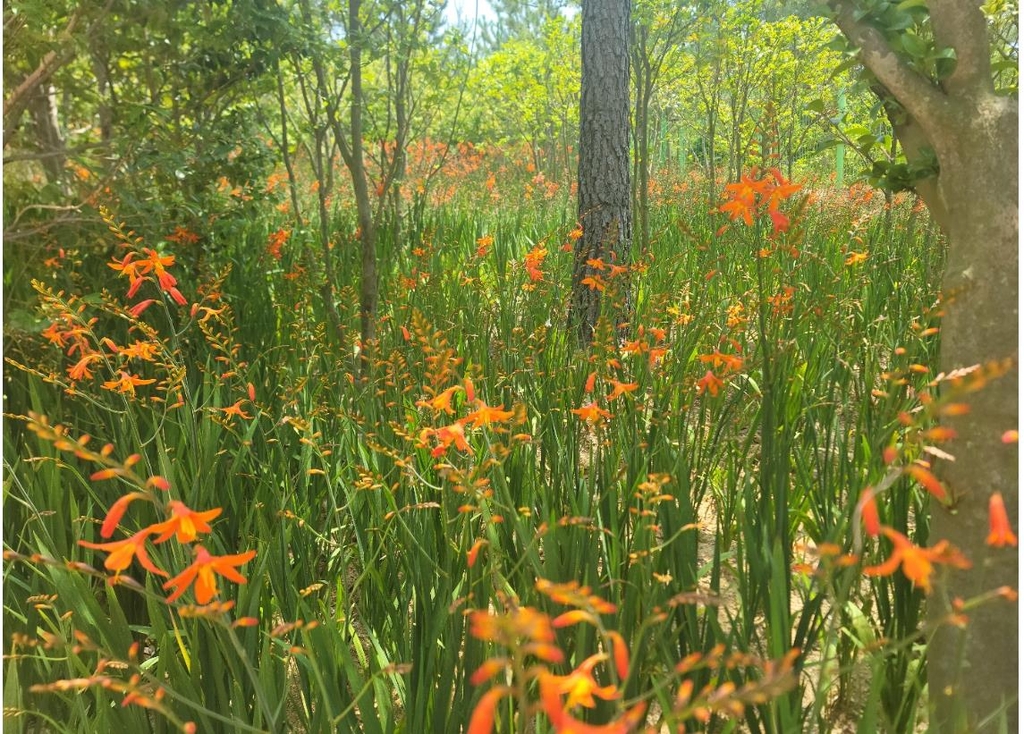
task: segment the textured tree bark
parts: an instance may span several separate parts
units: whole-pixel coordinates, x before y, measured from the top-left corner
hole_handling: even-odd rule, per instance
[[[60,127],[57,105],[56,90],[52,84],[46,84],[37,88],[30,101],[29,108],[35,130],[38,147],[43,156],[41,160],[49,182],[61,188],[62,192],[67,193],[64,170],[66,159],[66,151],[65,140]]]
[[[578,197],[578,212],[584,235],[576,241],[569,322],[583,347],[590,345],[601,306],[601,291],[583,283],[584,278],[603,275],[585,262],[595,258],[625,266],[630,260],[632,225],[629,147],[629,36],[630,0],[584,0],[582,8],[581,49],[582,53]],[[619,316],[620,321],[629,320],[630,295],[626,284],[624,307]]]
[[[640,26],[635,29],[633,61],[633,73],[636,81],[634,92],[634,144],[635,154],[636,192],[634,199],[636,206],[636,233],[641,253],[650,245],[649,210],[650,146],[650,108],[654,84],[654,71],[650,62],[647,45],[648,31],[647,26]]]
[[[968,624],[962,629],[947,623],[954,599],[968,600],[1004,586],[1018,588],[1018,554],[1013,548],[991,548],[987,545],[989,496],[1000,491],[1013,527],[1018,523],[1017,448],[1000,443],[1001,433],[1018,427],[1018,100],[995,95],[992,87],[986,23],[976,0],[933,0],[928,4],[937,46],[956,50],[957,67],[938,85],[916,73],[891,51],[881,34],[855,16],[852,1],[830,0],[842,33],[861,48],[861,59],[904,110],[895,130],[910,161],[932,149],[939,164],[938,176],[920,181],[919,193],[948,237],[948,260],[943,286],[945,296],[939,367],[945,373],[975,365],[1008,365],[1008,372],[966,398],[971,412],[946,422],[959,436],[949,446],[956,459],[937,468],[955,502],[952,508],[933,502],[930,531],[934,540],[948,539],[974,563],[970,570],[941,573],[928,603],[930,621],[937,626],[930,641],[928,667],[932,732],[949,733],[996,731],[999,720],[1005,714],[1009,732],[1018,729],[1018,607],[997,598],[968,611]]]
[[[38,88],[48,83],[55,73],[75,58],[79,47],[75,40],[76,29],[90,8],[89,4],[81,4],[75,9],[58,38],[61,45],[59,51],[51,51],[45,54],[35,69],[20,82],[7,92],[3,105],[3,147],[6,148],[18,126],[18,121],[29,105]],[[83,38],[88,40],[94,31],[106,21],[106,16],[114,1],[108,0],[96,14],[84,32]]]
[[[361,56],[363,32],[359,15],[361,0],[349,0],[349,16],[351,87],[350,126],[351,154],[346,161],[350,170],[355,195],[360,232],[361,257],[360,312],[361,332],[360,375],[366,377],[371,367],[376,336],[376,319],[379,295],[376,248],[377,243],[376,226],[367,182],[362,139],[362,75]]]
[[[1017,449],[1000,443],[1001,433],[1018,425],[1017,321],[1019,252],[1018,235],[1018,125],[1016,101],[990,96],[973,99],[959,109],[959,121],[946,139],[935,139],[941,168],[937,186],[949,242],[948,262],[943,285],[949,296],[942,325],[940,368],[945,371],[1012,358],[1012,370],[968,398],[971,413],[947,421],[960,437],[951,445],[957,461],[944,463],[941,474],[957,503],[953,512],[934,502],[931,521],[931,536],[951,539],[973,562],[972,570],[952,571],[929,601],[929,618],[941,623],[953,598],[969,599],[1002,586],[1018,587],[1018,555],[1015,549],[987,547],[988,501],[992,492],[1001,492],[1014,528],[1018,519]],[[965,630],[946,624],[939,627],[929,648],[929,686],[934,707],[933,728],[939,732],[996,731],[995,723],[982,727],[983,718],[1016,699],[1018,682],[1018,606],[998,600],[978,606]],[[1009,731],[1017,731],[1018,711],[1015,702],[1008,716]]]

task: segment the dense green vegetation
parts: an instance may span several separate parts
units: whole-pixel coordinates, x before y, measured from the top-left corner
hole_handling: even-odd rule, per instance
[[[4,512],[4,725],[14,731],[303,731],[432,732],[585,731],[914,731],[926,719],[925,658],[931,633],[962,618],[924,619],[923,602],[935,579],[967,562],[953,547],[929,542],[929,497],[945,492],[929,468],[952,437],[936,422],[1007,367],[939,377],[936,368],[946,241],[907,184],[921,174],[898,150],[885,112],[827,23],[798,2],[635,3],[633,151],[636,222],[632,261],[593,264],[605,309],[586,351],[565,330],[577,224],[575,139],[579,126],[579,14],[503,2],[497,26],[449,28],[438,4],[246,0],[68,6],[56,0],[25,0],[5,5]],[[1016,52],[1016,9],[990,4],[994,54]],[[43,67],[47,74],[13,120],[19,85]],[[626,331],[611,321],[627,288],[635,311]],[[995,67],[1003,90],[1016,94],[1016,66]],[[1006,605],[1013,592],[1001,589],[963,602]],[[368,310],[367,252],[372,255],[375,309]]]

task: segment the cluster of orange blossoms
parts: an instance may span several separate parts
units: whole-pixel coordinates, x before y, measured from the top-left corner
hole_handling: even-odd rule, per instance
[[[615,264],[614,260],[616,256],[614,250],[611,254],[612,263],[606,264],[603,259],[597,258],[586,259],[586,264],[591,270],[593,274],[588,275],[580,280],[581,284],[587,286],[589,289],[604,292],[608,286],[608,279],[616,278],[629,272],[629,268],[625,266]],[[601,275],[604,273],[608,275]]]
[[[449,387],[431,398],[418,400],[416,406],[429,408],[436,413],[454,415],[455,409],[451,404],[456,394],[465,393],[466,402],[473,405],[475,409],[450,424],[435,428],[424,428],[419,433],[418,442],[421,447],[428,447],[431,437],[437,442],[431,452],[434,459],[444,455],[451,446],[464,453],[474,453],[466,438],[465,427],[468,425],[474,428],[490,427],[493,423],[503,423],[515,418],[515,411],[507,411],[502,404],[496,407],[487,405],[483,400],[477,397],[471,378],[466,378],[463,384]]]
[[[623,683],[630,673],[629,650],[618,632],[603,630],[597,616],[616,612],[615,605],[591,594],[590,589],[573,583],[557,584],[541,579],[537,583],[537,589],[556,602],[576,607],[554,618],[531,607],[519,607],[514,601],[504,600],[507,611],[501,613],[485,610],[470,611],[470,633],[478,639],[495,643],[507,650],[508,654],[500,654],[485,661],[470,677],[471,684],[481,685],[497,677],[511,682],[496,684],[482,696],[469,720],[468,734],[489,734],[493,731],[498,703],[505,697],[524,698],[533,680],[538,684],[541,708],[556,732],[580,734],[628,734],[643,720],[647,704],[640,702],[620,713],[613,721],[598,725],[584,723],[573,714],[578,707],[595,708],[597,699],[613,701],[622,699],[621,687],[612,683],[601,685],[594,676],[597,666],[610,660],[617,684]],[[566,675],[551,673],[550,666],[565,662],[565,654],[556,643],[556,630],[583,622],[592,624],[600,630],[605,644],[613,653],[599,652],[588,657]],[[527,658],[534,658],[539,663],[527,665]]]
[[[646,354],[648,358],[648,363],[651,368],[658,365],[668,351],[668,347],[664,343],[668,333],[664,328],[650,327],[646,328],[641,325],[637,331],[637,339],[625,342],[621,347],[621,352],[627,355],[638,354]],[[651,341],[646,338],[647,334],[651,335]]]
[[[544,277],[544,273],[542,269],[544,262],[548,254],[548,249],[538,245],[534,247],[525,255],[523,265],[531,282],[523,286],[530,290],[536,282],[542,281]]]
[[[957,549],[943,539],[929,548],[917,546],[902,533],[881,523],[873,489],[869,487],[863,491],[858,506],[867,534],[871,537],[885,536],[892,544],[893,550],[889,558],[879,564],[864,568],[864,574],[871,576],[885,576],[893,574],[900,568],[913,585],[928,594],[932,589],[931,581],[935,565],[946,565],[960,569],[970,568],[971,564]],[[995,492],[989,499],[989,533],[985,542],[992,547],[1017,547],[1018,540],[1011,527],[1001,494]],[[928,473],[928,477],[934,480],[934,476]],[[928,490],[934,494],[934,486]]]
[[[169,242],[184,246],[197,244],[200,240],[200,236],[187,228],[180,225],[171,233],[164,238]]]
[[[86,307],[83,303],[74,312],[70,307],[58,314],[41,335],[52,344],[64,350],[68,357],[77,356],[77,361],[67,368],[67,374],[72,383],[92,379],[94,366],[107,358],[97,347],[105,346],[109,352],[126,360],[131,359],[154,362],[160,348],[155,343],[138,341],[123,347],[117,345],[109,337],[97,338],[93,331],[97,318],[86,319],[83,315]],[[145,247],[137,251],[132,249],[119,260],[115,259],[107,265],[130,280],[127,296],[132,299],[146,281],[153,281],[180,306],[188,303],[177,287],[177,280],[167,269],[174,264],[174,254],[162,255],[151,249]],[[127,369],[115,369],[115,378],[102,383],[103,388],[135,397],[137,387],[154,384],[156,379],[145,379]],[[126,310],[136,319],[157,299],[144,299]]]
[[[724,385],[724,380],[741,370],[744,364],[742,356],[734,354],[725,354],[717,349],[709,354],[698,356],[701,363],[709,366],[704,376],[698,380],[696,384],[698,394],[708,393],[715,398]],[[738,342],[732,341],[733,346],[739,351],[740,346]],[[717,374],[714,370],[718,370]]]
[[[97,452],[87,448],[91,438],[86,435],[72,440],[61,425],[50,426],[45,417],[30,413],[28,427],[41,438],[52,442],[57,449],[70,452],[82,459],[105,466],[89,476],[95,482],[119,477],[140,488],[121,496],[110,508],[101,526],[100,535],[105,539],[112,537],[131,503],[141,499],[164,506],[168,519],[150,525],[122,540],[100,543],[79,540],[80,546],[107,552],[104,568],[114,573],[109,582],[118,583],[122,572],[126,571],[136,559],[146,571],[166,579],[169,575],[149,558],[147,543],[160,544],[173,539],[182,544],[194,543],[203,534],[212,532],[210,522],[222,513],[221,508],[197,512],[177,499],[162,503],[153,490],[168,492],[172,485],[162,476],[152,476],[144,480],[132,470],[142,457],[135,453],[120,463],[110,458],[114,447],[108,443]],[[218,596],[217,575],[237,583],[247,583],[237,568],[255,557],[255,550],[235,555],[215,556],[198,544],[193,547],[194,561],[186,569],[163,584],[163,589],[174,589],[166,601],[172,602],[194,585],[195,599],[204,606]]]
[[[98,321],[95,317],[86,321],[82,315],[86,306],[81,305],[75,313],[67,312],[58,314],[41,335],[53,345],[64,350],[68,357],[77,355],[77,361],[67,367],[67,374],[72,383],[92,379],[94,366],[106,359],[105,354],[95,347],[93,328]],[[116,344],[108,337],[98,340],[112,354],[124,360],[135,359],[154,363],[159,351],[158,345],[151,341],[138,341],[123,347]],[[135,396],[135,388],[155,383],[156,379],[145,379],[129,371],[126,363],[123,369],[116,369],[116,378],[102,382],[102,388]],[[153,301],[144,301],[145,306]],[[137,316],[133,308],[131,314]]]
[[[279,229],[268,236],[266,251],[270,257],[277,261],[282,260],[282,250],[283,246],[290,236],[290,231],[283,229]]]
[[[78,542],[84,547],[108,552],[104,567],[115,573],[114,580],[137,558],[142,567],[155,575],[167,577],[167,573],[155,565],[149,558],[146,548],[148,538],[154,544],[160,544],[174,538],[178,543],[187,544],[196,541],[201,533],[209,533],[213,531],[208,523],[222,513],[222,508],[196,512],[175,499],[165,504],[169,519],[148,526],[123,540],[104,543]],[[205,605],[218,596],[217,574],[240,585],[247,581],[236,569],[256,556],[255,550],[236,555],[214,556],[201,545],[193,546],[194,562],[183,571],[163,584],[163,589],[175,589],[166,600],[172,603],[194,584],[195,597],[198,604]],[[138,499],[156,500],[147,493],[133,492],[122,497],[111,507],[101,528],[101,537],[110,538],[131,501]],[[159,476],[147,480],[150,485],[166,491],[171,486]],[[94,480],[108,478],[110,470],[102,470],[91,475]]]
[[[178,289],[176,279],[166,270],[176,262],[174,254],[162,255],[150,248],[143,247],[141,253],[145,256],[138,260],[140,253],[136,251],[130,251],[120,260],[115,259],[107,265],[123,276],[129,278],[130,285],[127,294],[127,298],[134,298],[143,283],[152,280],[151,275],[155,277],[156,283],[161,290],[169,294],[178,305],[187,305],[187,300]]]
[[[772,168],[762,177],[758,178],[756,170],[742,176],[739,182],[726,185],[724,195],[727,201],[719,207],[718,211],[728,214],[731,221],[742,219],[747,226],[751,226],[755,219],[766,213],[771,220],[773,234],[787,231],[791,224],[789,217],[779,210],[779,204],[802,189],[800,185],[786,180],[777,168]]]
[[[595,397],[591,401],[572,411],[582,421],[589,426],[596,426],[604,421],[612,418],[612,413],[598,406],[599,397]],[[639,384],[635,382],[621,382],[608,376],[605,380],[611,389],[604,398],[609,404],[622,396],[630,394],[639,388]],[[597,378],[597,371],[589,373],[584,386],[584,394],[591,395],[595,390]],[[618,361],[614,360],[615,366],[619,366]],[[662,335],[664,339],[664,330],[660,330]]]

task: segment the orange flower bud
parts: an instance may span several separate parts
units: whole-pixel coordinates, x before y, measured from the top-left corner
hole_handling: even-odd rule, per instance
[[[991,495],[989,503],[989,518],[990,532],[986,541],[988,545],[994,547],[1017,546],[1018,540],[1011,527],[1003,499],[1000,493],[996,492]]]

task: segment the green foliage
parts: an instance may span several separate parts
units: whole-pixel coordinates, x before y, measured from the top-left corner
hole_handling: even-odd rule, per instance
[[[799,646],[815,706],[804,707],[800,692],[748,710],[747,720],[761,730],[833,724],[829,681],[869,662],[892,682],[912,674],[920,652],[896,645],[882,656],[843,643],[847,608],[880,610],[856,621],[857,633],[903,641],[914,637],[920,599],[898,578],[878,578],[862,589],[852,568],[804,578],[789,571],[801,544],[854,550],[849,517],[861,486],[876,479],[904,397],[893,394],[880,412],[875,396],[897,345],[909,348],[899,360],[928,362],[931,344],[911,336],[933,296],[936,262],[913,213],[902,207],[888,229],[866,222],[857,200],[835,191],[804,213],[800,232],[774,244],[767,259],[741,232],[718,240],[697,196],[658,205],[637,304],[638,343],[669,348],[659,358],[599,342],[591,362],[574,356],[560,326],[571,257],[561,250],[572,225],[542,201],[506,216],[435,208],[426,218],[424,244],[389,259],[378,362],[366,383],[337,368],[346,358],[324,340],[323,315],[301,268],[311,237],[295,230],[276,256],[265,248],[274,223],[253,224],[235,249],[214,251],[206,277],[181,276],[180,285],[201,310],[144,314],[166,354],[153,376],[184,368],[183,407],[148,400],[154,387],[139,386],[135,400],[98,388],[115,365],[69,394],[63,354],[36,341],[24,341],[8,393],[8,412],[42,411],[117,444],[119,454],[137,448],[191,508],[224,507],[215,527],[217,553],[258,550],[229,617],[184,618],[181,606],[161,603],[158,585],[128,570],[146,589],[141,596],[64,566],[62,559],[99,565],[102,557],[75,546],[118,495],[113,483],[88,481],[89,465],[37,442],[16,419],[5,422],[5,543],[25,560],[7,565],[4,625],[22,636],[8,669],[8,704],[22,730],[47,720],[70,732],[96,726],[161,731],[162,719],[135,706],[111,707],[98,687],[81,694],[29,687],[92,674],[100,657],[141,675],[150,692],[162,686],[169,715],[205,728],[392,731],[460,730],[479,698],[467,679],[489,654],[461,613],[513,593],[521,604],[557,611],[534,587],[537,578],[590,585],[618,607],[604,622],[622,635],[631,652],[629,695],[652,695],[681,657],[724,644],[728,650],[771,659]],[[462,379],[471,377],[477,398],[516,412],[511,425],[464,429],[473,454],[450,447],[438,458],[432,432],[471,410]],[[735,351],[744,363],[716,397],[697,389],[710,353]],[[637,390],[606,404],[613,417],[589,427],[571,412],[610,391],[612,379],[636,383]],[[123,343],[128,325],[114,300],[85,302],[101,319],[89,332]],[[740,686],[762,674],[753,659],[740,666],[693,673],[698,689],[722,674]],[[577,664],[594,650],[592,636],[571,630],[558,638]],[[913,715],[919,688],[903,690],[873,716]],[[917,504],[893,505],[886,522],[925,524]],[[546,248],[541,280],[532,282],[522,264],[527,251]],[[447,387],[455,387],[452,417],[426,404]],[[770,353],[759,351],[755,313],[764,308]],[[168,569],[186,558],[159,546],[153,558]],[[66,307],[47,295],[44,323]],[[868,265],[843,263],[853,249],[869,253]],[[354,338],[359,315],[350,307],[342,318]],[[244,615],[259,618],[255,627],[229,626]],[[72,628],[87,634],[91,644],[76,648]],[[594,394],[582,392],[590,372],[598,375]],[[228,251],[237,262],[227,273],[218,267]],[[28,560],[35,552],[61,561],[54,565]],[[223,413],[240,399],[244,416]],[[791,286],[791,300],[769,302]],[[466,556],[482,540],[475,566]]]
[[[473,620],[534,608],[550,622],[568,605],[537,581],[583,585],[597,623],[550,627],[564,663],[525,655],[505,675],[565,675],[585,664],[620,697],[561,713],[603,723],[644,705],[666,725],[780,732],[812,730],[909,731],[922,708],[922,592],[903,573],[865,576],[892,548],[861,533],[861,490],[878,486],[881,522],[920,545],[928,533],[926,501],[900,467],[925,456],[933,393],[937,283],[944,257],[933,228],[910,197],[828,186],[823,142],[841,140],[865,157],[873,181],[899,191],[932,169],[900,159],[876,98],[838,67],[844,57],[821,20],[777,2],[692,3],[681,18],[710,17],[667,44],[668,7],[644,2],[636,10],[665,66],[651,101],[650,245],[631,263],[603,263],[601,281],[613,305],[621,278],[634,280],[636,318],[626,339],[603,317],[590,352],[579,353],[564,331],[576,223],[572,189],[578,109],[578,17],[504,4],[523,26],[475,59],[468,38],[440,25],[438,3],[362,3],[365,139],[378,240],[381,302],[373,351],[361,343],[357,284],[362,271],[352,193],[331,116],[343,121],[350,75],[345,6],[244,1],[112,4],[108,23],[74,36],[74,53],[53,77],[67,155],[64,172],[52,179],[36,154],[47,152],[29,121],[13,130],[5,174],[5,264],[4,579],[5,725],[15,731],[205,731],[463,731],[487,698],[478,671],[520,648],[481,633]],[[155,494],[152,477],[168,482],[168,496],[198,511],[221,508],[203,545],[218,557],[255,549],[240,585],[220,579],[214,606],[167,600],[166,580],[132,563],[110,583],[109,553],[79,543],[125,539],[166,518],[166,503],[134,501],[107,539],[101,521],[129,491]],[[770,160],[802,178],[807,196],[784,204],[785,228],[764,213],[747,229],[716,210],[723,184]],[[32,72],[69,16],[60,2],[12,3],[7,88]],[[920,62],[939,76],[949,55],[930,46],[920,4],[874,2],[871,11]],[[493,709],[501,730],[549,730],[551,697],[533,707],[544,680],[530,677]],[[1010,3],[987,3],[998,55],[1011,56],[1017,33]],[[193,546],[148,540],[154,564],[174,575],[194,561]],[[137,453],[136,474],[95,475],[99,468]],[[136,295],[130,265],[161,262],[174,283],[147,269]],[[47,434],[30,413],[67,426],[66,434]],[[998,68],[1004,90],[1016,90],[1016,71]],[[111,230],[103,205],[129,223]]]

